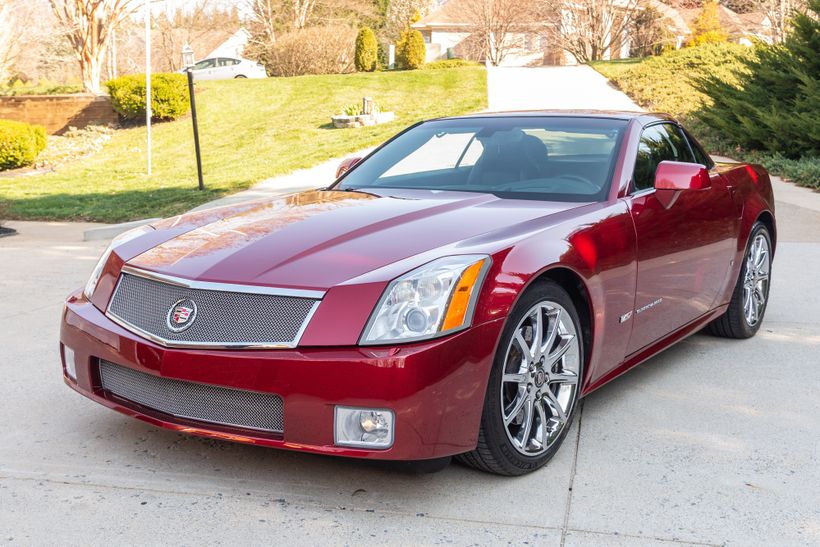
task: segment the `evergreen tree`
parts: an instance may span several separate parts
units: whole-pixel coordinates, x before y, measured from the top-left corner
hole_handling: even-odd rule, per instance
[[[696,85],[710,100],[711,104],[698,113],[702,120],[745,148],[778,152],[787,157],[796,158],[805,155],[820,155],[820,0],[808,0],[808,11],[796,14],[792,22],[792,31],[783,44],[772,46],[761,44],[757,46],[755,56],[745,62],[738,75],[739,85],[733,85],[713,76],[699,80]]]
[[[396,60],[397,64],[400,69],[414,70],[419,68],[424,64],[426,55],[426,48],[423,37],[418,30],[408,29],[401,34],[401,37],[396,47]]]
[[[355,66],[357,71],[364,71],[371,72],[376,70],[377,66],[378,45],[375,33],[368,27],[363,27],[359,32],[356,39],[355,52]]]

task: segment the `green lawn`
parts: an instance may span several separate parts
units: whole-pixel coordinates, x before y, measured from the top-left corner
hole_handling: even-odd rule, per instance
[[[261,180],[303,168],[377,144],[417,120],[476,111],[486,107],[486,76],[483,68],[471,67],[446,70],[415,71],[210,82],[198,83],[197,104],[206,192],[197,191],[194,153],[190,118],[153,126],[154,176],[146,176],[145,127],[121,130],[97,154],[47,175],[0,178],[0,202],[8,202],[8,218],[116,222],[156,216],[170,216],[229,193],[244,189]],[[350,129],[331,129],[329,117],[349,103],[359,102],[362,96],[372,96],[385,111],[396,111],[397,121],[373,127]]]

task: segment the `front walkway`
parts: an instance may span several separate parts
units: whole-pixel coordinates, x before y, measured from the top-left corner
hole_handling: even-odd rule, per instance
[[[614,88],[604,76],[588,66],[582,65],[529,68],[493,67],[488,70],[489,111],[559,109],[578,109],[643,111],[643,110],[622,92]]]

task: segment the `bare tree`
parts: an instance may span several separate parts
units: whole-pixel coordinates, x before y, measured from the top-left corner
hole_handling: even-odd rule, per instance
[[[263,52],[274,45],[276,41],[277,27],[278,8],[281,3],[276,0],[248,0],[247,5],[249,9],[250,13],[248,24],[250,35],[249,43],[247,49],[249,50],[248,54],[255,58],[258,58],[258,52]]]
[[[237,11],[224,9],[212,0],[197,0],[173,11],[165,10],[155,16],[157,35],[152,51],[158,53],[151,56],[158,62],[156,68],[163,71],[175,71],[181,68],[181,50],[186,43],[196,52],[207,53],[223,42],[241,27]]]
[[[390,0],[387,6],[386,12],[385,31],[387,37],[392,40],[397,40],[402,32],[407,29],[410,24],[427,15],[433,7],[435,0]]]
[[[625,41],[636,16],[642,8],[638,0],[572,0],[568,2],[561,0],[546,0],[544,7],[554,13],[553,37],[562,49],[573,55],[581,63],[602,59],[617,46]]]
[[[484,57],[493,65],[499,65],[512,49],[518,48],[518,43],[514,39],[513,35],[521,32],[530,32],[534,30],[535,22],[538,15],[535,2],[528,0],[466,0],[463,4],[464,13],[471,26],[471,31],[476,35],[484,50]]]
[[[96,94],[100,93],[100,79],[112,30],[136,11],[144,3],[133,0],[49,0],[53,12],[63,27],[75,53],[79,61],[83,85],[85,90]]]
[[[24,48],[24,43],[31,25],[34,14],[31,4],[23,0],[0,0],[0,79],[4,80],[10,76],[17,61]]]
[[[756,13],[768,18],[771,24],[771,38],[773,42],[778,43],[782,42],[785,38],[789,30],[789,24],[796,11],[803,9],[806,5],[806,0],[725,0],[720,2],[735,12],[743,14]]]

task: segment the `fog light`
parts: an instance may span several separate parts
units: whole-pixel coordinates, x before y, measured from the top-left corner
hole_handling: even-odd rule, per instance
[[[394,415],[392,411],[381,409],[355,408],[336,406],[335,413],[334,441],[336,445],[364,448],[385,449],[393,446],[394,436]]]
[[[67,374],[72,380],[76,381],[76,370],[75,355],[73,350],[67,346],[63,345],[63,352],[65,364],[65,369]]]

